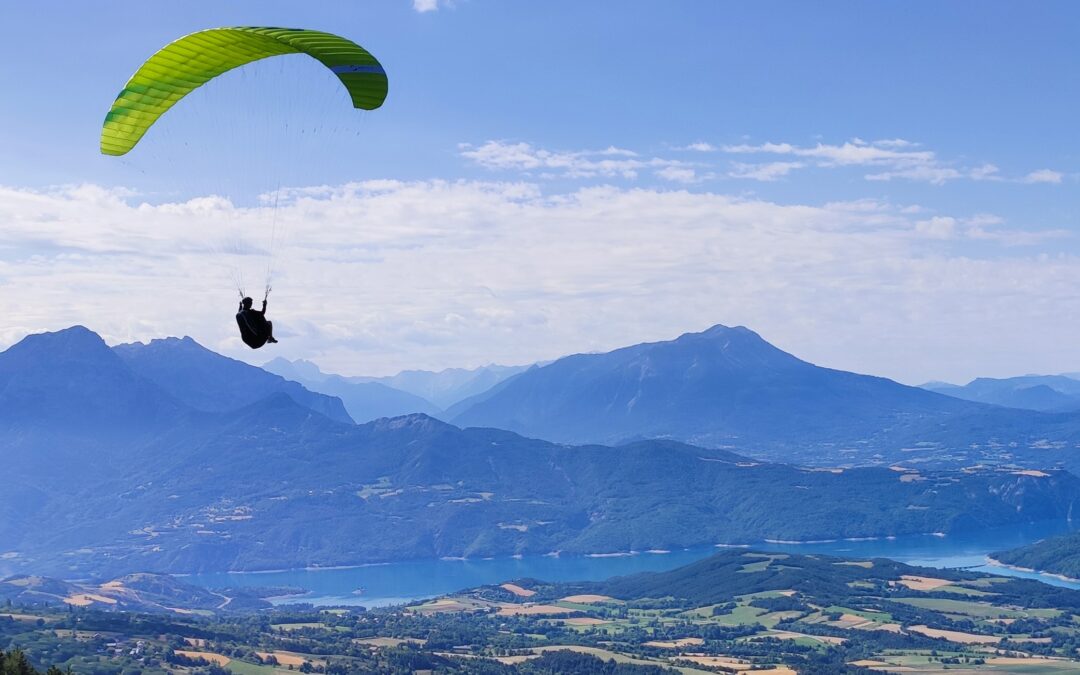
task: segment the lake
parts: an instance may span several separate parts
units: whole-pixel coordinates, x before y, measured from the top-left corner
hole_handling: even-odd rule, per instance
[[[645,552],[599,556],[533,556],[460,560],[420,560],[356,567],[257,572],[195,574],[184,580],[211,588],[285,586],[305,588],[308,594],[279,599],[283,602],[308,602],[318,605],[349,605],[382,606],[436,596],[467,588],[528,577],[550,581],[598,580],[639,572],[668,570],[690,563],[716,552],[720,548],[712,546],[666,552]],[[1038,579],[1054,585],[1080,589],[1080,585],[1049,576],[986,565],[986,555],[1074,529],[1070,522],[1054,521],[960,533],[947,536],[927,535],[906,536],[889,539],[845,540],[805,543],[762,542],[748,547],[755,550],[800,553],[816,553],[855,558],[885,557],[910,564],[934,567],[963,567],[996,574]]]

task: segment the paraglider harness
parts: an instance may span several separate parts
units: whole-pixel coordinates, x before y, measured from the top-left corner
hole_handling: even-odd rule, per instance
[[[246,297],[240,289],[240,303],[236,319],[241,335],[242,341],[252,349],[257,349],[265,345],[272,336],[272,330],[268,322],[265,318],[265,314],[270,287],[267,286],[261,311],[244,308],[244,301]]]

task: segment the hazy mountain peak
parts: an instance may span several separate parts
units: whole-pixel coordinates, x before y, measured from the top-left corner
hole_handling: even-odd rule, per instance
[[[207,349],[193,338],[189,336],[185,336],[181,337],[168,337],[157,340],[152,340],[152,342],[160,340],[170,344],[176,344],[187,348],[196,347],[202,349]]]
[[[700,444],[761,446],[766,438],[800,439],[800,447],[841,437],[845,442],[865,442],[883,429],[891,429],[908,420],[966,409],[960,402],[884,379],[818,367],[779,349],[745,326],[731,327],[719,324],[700,332],[683,334],[673,340],[639,344],[600,354],[576,354],[518,375],[496,392],[456,411],[451,421],[457,425],[506,428],[524,435],[562,442],[621,442],[641,438],[672,438]]]
[[[943,381],[933,380],[934,381],[929,381],[917,386],[920,388],[931,390],[958,388],[963,386]]]
[[[323,372],[318,365],[310,361],[301,359],[291,360],[280,357],[276,357],[262,365],[263,369],[287,378],[303,382],[305,380],[314,382],[321,381],[334,376]]]
[[[739,325],[733,327],[718,323],[698,333],[689,332],[683,335],[696,335],[723,336],[735,334],[740,335],[752,335],[761,338],[758,334],[745,326]]]
[[[76,324],[69,327],[55,331],[36,334],[37,337],[51,336],[68,338],[73,337],[92,337],[101,340],[100,336],[95,332],[85,326],[80,324]],[[36,336],[27,336],[31,338]]]
[[[211,352],[211,351],[189,336],[179,337],[169,336],[161,338],[154,338],[146,342],[134,341],[134,342],[118,344],[112,349],[120,351],[127,349],[156,350],[178,350]]]
[[[398,389],[370,378],[347,377],[322,372],[316,364],[305,360],[290,361],[282,358],[275,358],[263,365],[263,370],[299,383],[314,391],[340,398],[355,422],[361,423],[385,417],[394,417],[413,412],[438,413],[439,409],[429,401],[419,396]]]
[[[784,368],[813,366],[774,346],[755,332],[743,326],[730,327],[718,324],[703,331],[683,334],[673,340],[643,343],[600,354],[575,355],[574,359],[601,357],[601,363],[613,366],[626,356],[631,356],[633,360],[622,365],[642,369],[642,375],[654,376],[665,369],[669,377],[681,376],[698,378],[709,372],[727,372],[736,370]],[[551,366],[561,363],[557,360]]]
[[[717,324],[705,330],[695,333],[685,333],[672,342],[678,344],[692,343],[702,341],[707,341],[718,346],[725,351],[756,348],[769,350],[790,357],[791,355],[779,349],[767,341],[756,332],[744,326],[729,327],[722,324]]]
[[[108,351],[108,347],[100,335],[82,325],[76,325],[71,327],[51,332],[46,332],[28,335],[14,345],[7,351],[12,354],[20,353],[25,356],[33,352],[47,352],[58,355],[70,355],[78,352],[85,353],[104,352]]]
[[[947,385],[936,383],[922,384],[924,388],[961,399],[1015,408],[1049,412],[1073,411],[1080,410],[1080,382],[1065,375],[1024,375],[1006,378],[977,377],[964,386]]]
[[[179,400],[196,409],[211,412],[235,410],[275,392],[286,394],[299,404],[337,421],[352,422],[340,400],[305,389],[302,385],[243,362],[223,356],[205,347],[189,337],[167,337],[144,343],[132,343],[117,345],[114,350],[136,373],[153,382]]]
[[[0,361],[0,372],[11,370],[25,370],[29,368],[39,368],[44,372],[54,373],[58,377],[75,368],[80,375],[84,370],[97,371],[103,375],[107,372],[116,374],[127,369],[98,334],[82,326],[74,326],[62,330],[28,335],[4,352]]]
[[[503,366],[495,364],[488,365],[470,369],[462,368],[448,368],[437,371],[405,370],[388,377],[346,378],[350,381],[361,381],[376,382],[411,394],[433,403],[444,410],[471,397],[480,395],[532,366]]]
[[[168,394],[140,377],[112,351],[99,335],[83,326],[73,326],[63,330],[30,335],[0,354],[0,426],[11,424],[21,427],[40,422],[40,428],[62,433],[73,432],[82,437],[88,429],[116,428],[145,430],[179,412],[181,407]]]

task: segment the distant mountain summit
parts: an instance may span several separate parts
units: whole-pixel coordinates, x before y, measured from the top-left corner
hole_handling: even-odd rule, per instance
[[[138,448],[183,425],[189,412],[185,406],[129,368],[96,334],[80,325],[63,330],[28,336],[0,354],[0,457],[3,465],[4,485],[0,502],[0,542],[14,542],[16,534],[41,515],[41,511],[64,486],[94,479],[87,464],[108,475],[118,454],[129,448]]]
[[[407,370],[392,376],[377,377],[369,376],[347,376],[325,373],[311,361],[276,358],[262,366],[266,370],[305,384],[313,389],[340,396],[349,404],[348,385],[376,384],[381,387],[360,387],[354,390],[359,393],[363,405],[372,406],[372,396],[379,395],[394,413],[373,414],[369,416],[352,414],[357,420],[413,412],[432,414],[442,410],[449,410],[464,400],[482,393],[532,366],[504,366],[493,364],[472,369],[450,368],[439,371]],[[410,398],[401,398],[400,393],[410,394]],[[417,402],[422,401],[426,408]]]
[[[508,429],[527,436],[569,443],[617,443],[640,438],[671,438],[714,447],[732,446],[744,452],[809,463],[864,460],[873,454],[898,456],[905,447],[934,451],[1007,436],[1026,443],[1047,430],[1044,425],[1065,424],[1054,433],[1077,435],[1080,423],[1005,412],[881,378],[815,366],[773,346],[749,328],[718,325],[702,332],[685,334],[672,341],[640,344],[606,353],[569,356],[518,375],[499,390],[459,412],[451,421],[459,426],[484,426]]]
[[[302,384],[309,389],[340,399],[351,417],[359,424],[381,418],[417,413],[437,415],[441,412],[438,406],[423,398],[378,382],[323,373],[315,364],[304,360],[290,361],[280,358],[276,358],[263,365],[264,370]]]
[[[183,405],[136,373],[108,347],[102,338],[82,325],[58,331],[30,335],[0,354],[0,430],[28,429],[33,434],[43,433],[80,435],[90,431],[128,434],[166,423],[182,413]]]
[[[204,347],[190,337],[178,338],[154,339],[148,343],[133,343],[117,345],[112,349],[132,370],[185,404],[197,410],[208,412],[226,412],[247,406],[274,393],[285,394],[301,405],[336,421],[353,422],[342,402],[338,398],[311,391],[300,384],[234,359],[223,356]]]
[[[526,370],[532,366],[505,366],[493,364],[472,369],[450,368],[439,371],[409,370],[403,371],[393,376],[370,379],[379,382],[424,398],[447,410],[461,401],[487,391],[505,380]]]
[[[932,382],[921,385],[921,388],[966,400],[1023,409],[1052,412],[1080,411],[1080,380],[1068,375],[1025,375],[1011,378],[978,378],[962,386],[939,382]]]

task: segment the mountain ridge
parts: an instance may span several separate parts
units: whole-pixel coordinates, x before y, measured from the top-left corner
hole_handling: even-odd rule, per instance
[[[8,490],[0,491],[0,538],[5,544],[4,571],[107,576],[131,571],[178,572],[274,569],[356,564],[422,558],[568,553],[598,553],[783,539],[798,540],[943,532],[1066,517],[1080,492],[1080,479],[1062,470],[1022,471],[1007,465],[944,472],[930,467],[815,468],[754,460],[726,449],[697,447],[671,439],[651,439],[616,446],[559,444],[493,428],[462,429],[420,413],[359,424],[337,421],[301,404],[284,391],[272,391],[243,407],[217,412],[195,411],[138,375],[97,337],[76,331],[67,337],[45,337],[0,354],[0,382],[35,390],[16,426],[0,412],[0,439],[20,442],[5,455]],[[87,427],[56,413],[55,399],[77,413],[107,402],[110,426]],[[772,351],[762,346],[758,355],[740,354],[740,363],[756,363]],[[170,413],[148,419],[142,415],[148,404]],[[55,422],[65,423],[70,437],[54,434]],[[806,368],[790,357],[782,367]],[[0,385],[0,401],[12,392]]]
[[[734,447],[757,457],[814,464],[891,462],[914,458],[924,462],[932,455],[914,456],[909,449],[923,446],[937,450],[940,458],[968,452],[973,444],[983,448],[1005,439],[1029,448],[1046,439],[1071,443],[1080,440],[1080,416],[1057,416],[995,407],[905,385],[883,378],[816,366],[779,349],[748,328],[717,325],[698,333],[686,333],[672,340],[634,345],[599,354],[575,354],[516,375],[499,391],[479,399],[450,418],[457,425],[507,428],[521,434],[566,443],[617,443],[640,438],[672,438],[710,447]]]
[[[186,336],[182,338],[172,337],[152,340],[147,343],[136,342],[117,345],[111,348],[135,372],[193,409],[205,412],[225,412],[246,406],[272,392],[283,392],[302,405],[338,421],[353,422],[340,399],[311,391],[300,384],[246,363],[220,355]]]
[[[936,382],[924,383],[921,388],[966,400],[1014,408],[1047,412],[1074,412],[1080,409],[1080,381],[1068,375],[1025,375],[1008,378],[995,378],[983,377],[977,378],[964,385]]]
[[[392,417],[417,412],[433,415],[441,414],[441,410],[431,402],[414,394],[391,387],[379,382],[324,373],[313,363],[306,361],[290,361],[280,358],[276,358],[263,365],[264,370],[301,384],[311,390],[340,399],[353,420],[362,423],[384,417]]]

